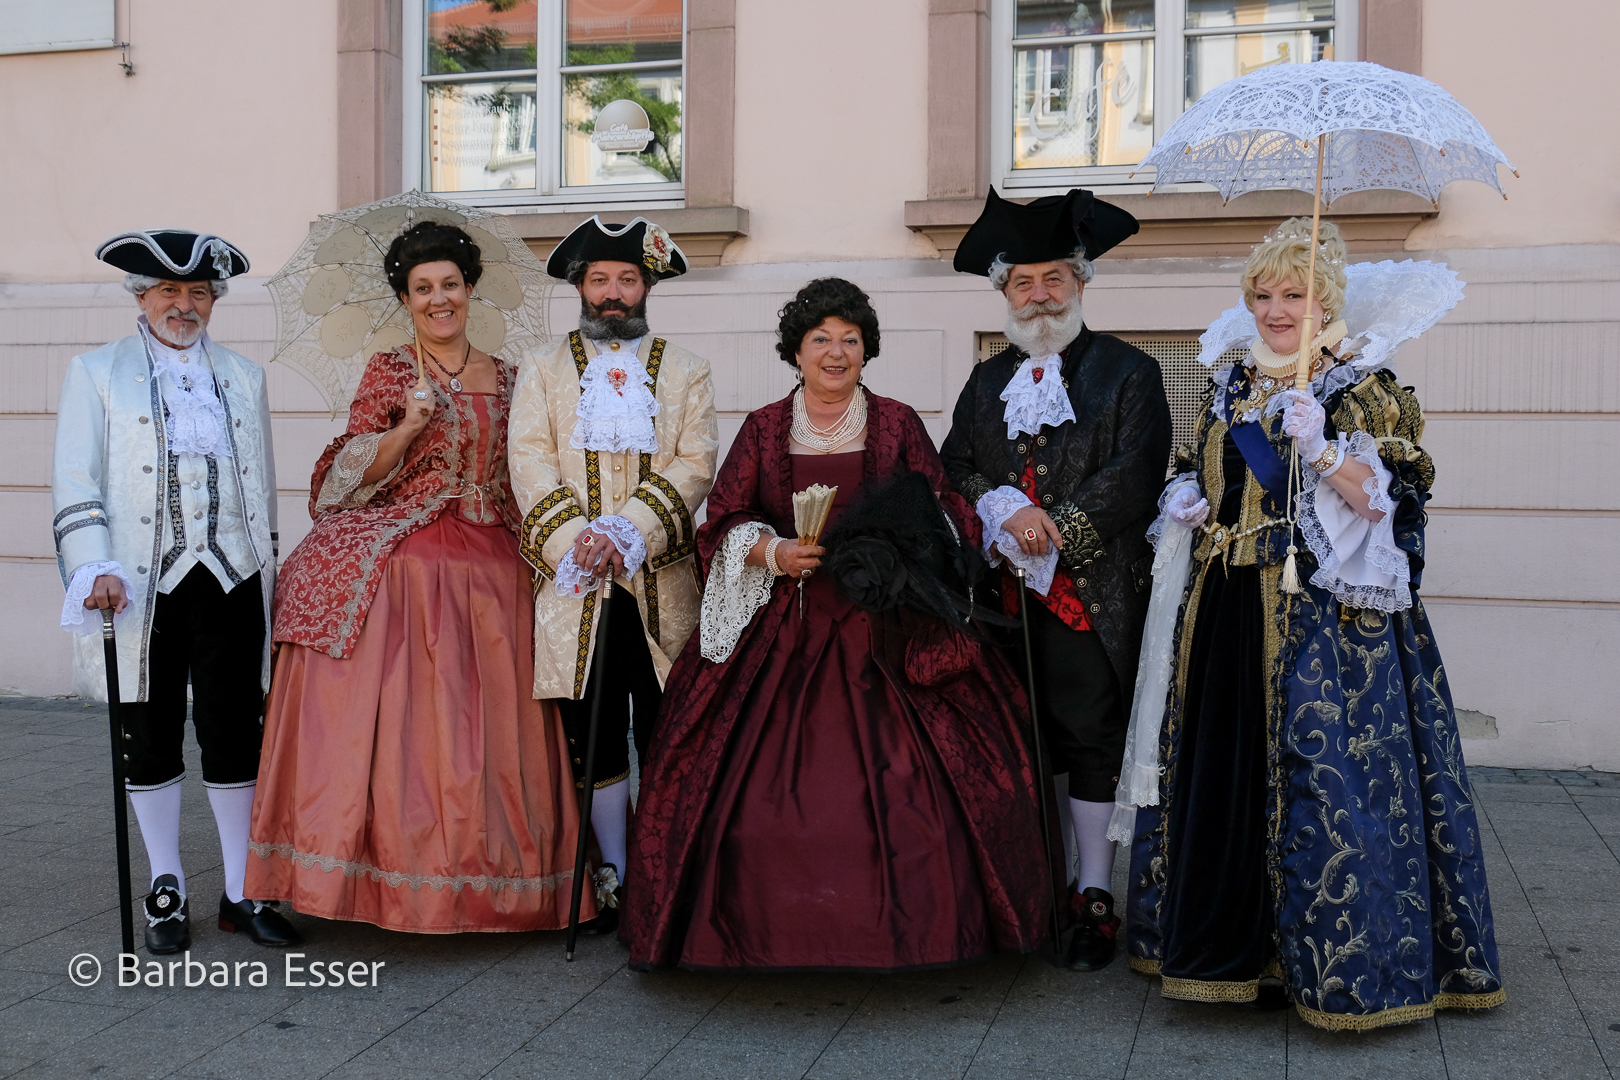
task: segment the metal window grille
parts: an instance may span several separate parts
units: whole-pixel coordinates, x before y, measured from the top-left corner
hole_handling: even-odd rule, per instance
[[[1174,423],[1173,446],[1190,447],[1196,434],[1198,415],[1211,373],[1196,361],[1199,351],[1198,332],[1114,332],[1115,336],[1154,356],[1161,366]],[[1009,348],[1009,342],[1003,333],[987,332],[978,334],[977,360],[982,362]],[[1224,362],[1241,360],[1244,349],[1232,349],[1220,359]]]

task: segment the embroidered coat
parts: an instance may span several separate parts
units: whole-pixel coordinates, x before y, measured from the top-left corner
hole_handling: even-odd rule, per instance
[[[1076,420],[1009,440],[1001,394],[1028,354],[1014,347],[976,366],[956,403],[952,427],[940,450],[949,479],[971,504],[993,488],[1019,485],[1028,461],[1035,462],[1037,496],[1064,538],[1058,565],[1071,573],[1090,620],[1108,654],[1129,710],[1147,608],[1152,552],[1144,534],[1155,516],[1171,451],[1172,421],[1158,364],[1150,355],[1116,338],[1086,329],[1064,350],[1062,373]]]
[[[623,515],[637,528],[646,543],[646,561],[632,580],[653,663],[661,683],[699,620],[700,588],[697,575],[694,516],[714,481],[718,444],[713,385],[707,361],[658,337],[644,336],[638,350],[660,408],[654,422],[658,453],[601,453],[571,447],[583,374],[595,348],[574,331],[552,351],[528,353],[519,372],[509,429],[512,484],[523,519],[520,534],[523,555],[536,572],[535,698],[581,698],[595,645],[594,622],[598,592],[575,598],[558,596],[553,585],[558,560],[568,556],[581,529],[601,515]]]
[[[375,460],[380,439],[403,418],[402,401],[418,378],[414,353],[409,346],[372,356],[351,403],[347,431],[332,442],[318,460],[311,477],[310,513],[315,525],[285,561],[275,599],[273,641],[301,644],[340,658],[348,657],[357,641],[389,555],[401,541],[455,507],[457,498],[482,498],[492,502],[511,529],[519,523],[506,471],[505,419],[511,400],[513,375],[508,364],[497,359],[497,394],[490,418],[500,426],[490,450],[495,467],[488,489],[473,491],[469,480],[474,463],[461,460],[461,429],[467,414],[453,406],[452,393],[429,379],[435,402],[432,417],[389,474],[373,484],[362,484],[363,473]]]
[[[117,561],[134,584],[129,608],[117,618],[120,689],[124,701],[146,701],[150,638],[162,558],[163,524],[169,513],[168,445],[161,394],[141,334],[134,334],[72,359],[65,374],[58,410],[52,489],[55,515],[53,527],[59,566],[65,585],[75,569],[92,562]],[[205,338],[204,353],[224,407],[241,506],[221,510],[240,513],[259,574],[267,615],[276,581],[276,488],[264,370],[258,364]],[[74,684],[77,693],[105,701],[106,687],[103,642],[98,635],[75,635]],[[269,687],[269,645],[267,640],[262,663],[262,686]]]

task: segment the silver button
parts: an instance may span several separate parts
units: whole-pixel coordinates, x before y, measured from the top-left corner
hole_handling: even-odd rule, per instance
[[[1008,473],[1008,479],[1009,483],[1017,483],[1017,476],[1013,473]]]
[[[222,380],[222,384],[224,388],[228,389],[230,386],[230,380]]]
[[[144,473],[150,473],[154,470],[151,465],[143,465],[142,469]]]
[[[147,573],[149,569],[143,565],[137,567],[138,573],[143,575]]]
[[[143,525],[152,523],[150,517],[146,516],[143,516],[139,519]]]
[[[144,383],[145,379],[145,375],[141,375],[136,377],[135,381],[138,383]]]
[[[197,544],[195,549],[199,554],[205,551],[205,544]]]
[[[93,518],[100,516],[100,509],[90,509],[87,515]]]
[[[199,510],[194,513],[194,519],[199,520],[203,519],[203,511]]]
[[[194,490],[198,490],[201,486],[200,480],[194,480],[190,485]]]
[[[1100,605],[1095,603],[1089,607],[1090,612],[1094,614],[1100,612]]]
[[[1050,504],[1053,500],[1053,496],[1049,494],[1042,497],[1043,504]]]
[[[1048,471],[1047,465],[1042,464],[1037,466],[1037,473],[1041,475],[1046,475]]]
[[[149,418],[145,416],[139,416],[139,423],[144,425],[150,422]]]
[[[126,762],[130,761],[130,759],[129,755],[123,755],[123,760]]]
[[[1037,445],[1041,446],[1045,446],[1047,443],[1047,437],[1043,435],[1037,438]]]
[[[122,737],[127,741],[132,740],[132,735],[126,731]]]
[[[1017,447],[1017,453],[1023,454],[1027,452],[1027,444],[1021,443]]]
[[[1083,578],[1079,578],[1076,582],[1077,587],[1081,588],[1085,588],[1088,584],[1087,579]]]

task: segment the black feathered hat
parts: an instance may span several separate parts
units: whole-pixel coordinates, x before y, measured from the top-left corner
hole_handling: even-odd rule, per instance
[[[991,186],[983,211],[956,248],[953,266],[958,271],[988,277],[992,263],[999,256],[1010,264],[1042,263],[1064,259],[1083,245],[1087,259],[1097,258],[1139,230],[1138,222],[1129,212],[1096,198],[1090,191],[1076,188],[1061,196],[1046,196],[1022,205],[1002,198]]]
[[[218,236],[179,229],[155,229],[120,233],[97,247],[96,257],[123,271],[163,280],[187,282],[226,279],[249,271],[249,261],[240,250]]]
[[[567,279],[569,266],[576,262],[616,261],[644,266],[658,280],[679,276],[688,270],[687,259],[663,228],[639,216],[623,226],[607,225],[594,215],[567,235],[549,255],[545,271],[554,278]]]

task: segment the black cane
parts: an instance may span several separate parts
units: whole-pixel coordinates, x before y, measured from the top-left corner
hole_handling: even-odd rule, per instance
[[[126,803],[126,780],[123,749],[125,740],[120,716],[121,706],[113,608],[100,608],[102,614],[112,756],[116,853],[119,885],[122,943],[122,951],[127,954],[134,952],[132,904],[133,905]]]
[[[585,869],[591,814],[593,805],[596,756],[601,705],[607,679],[606,666],[606,639],[610,599],[613,588],[611,565],[603,586],[596,637],[596,656],[592,680],[595,686],[591,704],[579,815],[579,827],[566,946],[566,961],[572,962],[577,940],[579,919],[585,876]]]
[[[1052,937],[1054,952],[1061,949],[1060,915],[1056,898],[1061,895],[1056,882],[1050,878],[1052,844],[1052,833],[1048,802],[1052,794],[1052,780],[1045,755],[1036,701],[1035,681],[1036,677],[1026,589],[1024,568],[1014,568],[1019,582],[1019,604],[1027,668],[1033,752],[1035,758],[1043,847],[1047,865],[1051,896],[1053,900],[1052,919]]]

